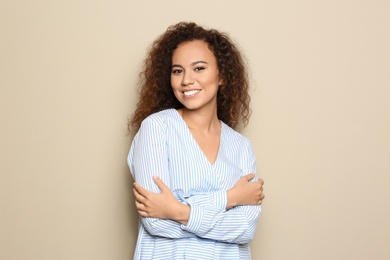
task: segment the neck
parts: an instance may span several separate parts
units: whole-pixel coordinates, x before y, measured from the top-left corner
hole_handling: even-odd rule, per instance
[[[218,118],[217,114],[216,109],[212,111],[203,111],[191,110],[184,108],[179,110],[179,112],[185,122],[190,129],[200,131],[206,133],[207,133],[214,130],[219,130],[221,124]]]

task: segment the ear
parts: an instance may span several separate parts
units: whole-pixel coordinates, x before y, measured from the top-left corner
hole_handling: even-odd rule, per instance
[[[220,77],[218,84],[218,86],[220,86],[224,84],[224,80],[221,78]]]

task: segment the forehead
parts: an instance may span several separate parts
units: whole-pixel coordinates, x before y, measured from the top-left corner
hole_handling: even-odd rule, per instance
[[[216,63],[216,59],[213,53],[206,42],[199,40],[195,40],[191,41],[182,43],[174,50],[172,58],[172,62],[175,63],[190,63],[196,61],[201,61],[199,60],[205,61],[208,63]]]

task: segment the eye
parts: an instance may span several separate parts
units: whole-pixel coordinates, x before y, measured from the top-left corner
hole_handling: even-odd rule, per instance
[[[173,69],[172,72],[172,74],[179,74],[184,70],[180,69]]]
[[[197,71],[200,71],[205,69],[205,67],[203,67],[199,66],[201,67],[197,67],[193,70]]]

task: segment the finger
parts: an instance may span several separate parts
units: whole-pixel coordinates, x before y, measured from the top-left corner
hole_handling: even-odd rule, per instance
[[[249,181],[252,180],[255,176],[255,174],[253,173],[249,173],[251,174],[248,174],[244,176],[248,182]]]
[[[140,194],[145,197],[146,197],[150,194],[150,190],[149,192],[148,190],[144,188],[140,185],[138,183],[134,183],[133,186],[139,194]]]
[[[135,201],[135,204],[137,211],[146,211],[146,207],[144,206],[145,205],[137,201]]]
[[[264,185],[264,180],[260,178],[258,181],[261,185]]]
[[[162,192],[166,190],[170,190],[169,189],[161,179],[157,176],[153,176],[153,179],[154,181],[161,191]]]
[[[133,193],[136,201],[141,202],[141,203],[145,201],[147,199],[139,193],[137,191],[134,187],[133,189]]]
[[[146,212],[141,210],[138,210],[138,214],[143,217],[147,217],[150,215]]]

